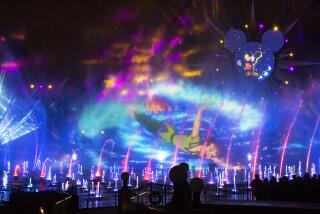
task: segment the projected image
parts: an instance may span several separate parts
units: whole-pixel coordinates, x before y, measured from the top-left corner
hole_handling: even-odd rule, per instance
[[[262,35],[262,43],[254,42],[246,42],[246,36],[243,31],[239,30],[231,29],[225,35],[225,47],[230,51],[235,53],[234,59],[236,68],[237,71],[249,77],[253,77],[259,80],[267,78],[273,71],[275,62],[274,53],[280,50],[284,43],[284,37],[282,33],[276,29],[267,31]]]

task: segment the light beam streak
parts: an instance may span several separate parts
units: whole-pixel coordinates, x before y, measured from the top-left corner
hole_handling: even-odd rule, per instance
[[[318,127],[320,120],[320,113],[319,113],[316,123],[316,124],[313,131],[312,136],[310,140],[310,142],[307,155],[306,162],[306,173],[308,173],[309,167],[310,153],[311,155],[312,146],[314,141],[314,137],[318,128]]]
[[[187,113],[187,115],[182,124],[182,126],[179,132],[179,134],[175,149],[172,165],[173,166],[177,165],[176,164],[178,154],[182,140],[182,138],[184,131],[186,123],[190,115],[190,113],[192,109],[193,108],[190,108]]]
[[[43,163],[41,172],[40,177],[40,178],[44,178],[46,175],[46,165],[47,161],[51,160],[48,158],[47,157]]]
[[[207,133],[206,140],[205,140],[203,145],[205,146],[203,147],[206,147],[208,142],[209,137],[211,137],[212,133],[211,134],[211,130],[214,125],[215,124],[218,117],[219,116],[224,104],[225,103],[221,103],[221,107],[220,108],[216,113],[212,120],[210,125],[207,131]],[[204,152],[203,152],[201,153],[200,154],[200,159],[199,166],[198,177],[201,178],[202,167],[204,158]]]
[[[111,139],[109,139],[105,141],[102,148],[100,152],[98,163],[96,174],[96,177],[101,177],[101,161],[103,152],[106,145],[106,144],[110,143],[114,144],[114,141]]]
[[[228,147],[226,164],[226,173],[227,171],[229,166],[229,162],[230,156],[232,145],[233,138],[234,136],[232,132]],[[243,114],[245,110],[247,104],[248,103],[244,102],[240,111],[238,115],[238,119],[237,117],[238,120],[242,118],[241,117]]]
[[[14,177],[18,176],[20,171],[20,166],[18,165],[16,165],[14,172]]]
[[[297,117],[299,113],[303,103],[303,101],[301,100],[299,105],[294,116],[293,120],[290,125],[286,136],[285,139],[283,147],[281,156],[279,174],[281,178],[282,175],[283,163],[285,156],[286,149],[288,142],[289,139],[291,135],[292,131],[293,128],[296,122]]]
[[[229,166],[229,162],[231,149],[233,139],[233,135],[231,135],[228,146],[227,156],[226,160],[227,158],[226,163],[226,170],[227,170]]]
[[[253,165],[253,173],[252,178],[254,178],[256,171],[256,167],[258,155],[260,146],[260,139],[262,131],[262,130],[260,127],[256,141],[255,153]]]

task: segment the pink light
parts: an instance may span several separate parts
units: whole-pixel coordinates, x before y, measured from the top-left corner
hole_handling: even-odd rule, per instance
[[[286,37],[285,42],[286,43],[290,42],[289,41]]]
[[[313,131],[309,146],[307,155],[306,164],[306,173],[308,173],[309,165],[310,156],[313,143],[315,134],[318,128],[319,123],[320,119],[320,114],[319,114],[317,119],[316,124]]]
[[[43,163],[41,172],[40,177],[40,178],[44,178],[46,174],[46,164],[48,160],[49,162],[49,158],[46,158],[44,162]]]
[[[15,177],[19,175],[20,170],[20,166],[18,165],[17,164],[14,171],[14,175]]]
[[[261,131],[262,133],[261,128],[258,133],[257,139],[256,142],[255,154],[254,158],[253,167],[253,173],[252,177],[256,176],[255,175],[256,169],[257,160],[259,151],[260,143]]]
[[[4,62],[0,64],[0,68],[6,71],[14,71],[18,69],[19,65],[19,63],[15,61],[8,61]]]
[[[0,36],[0,42],[5,42],[6,41],[6,37],[2,36]]]
[[[202,170],[203,161],[204,157],[204,152],[201,152],[200,155],[200,161],[199,166],[198,177],[201,178]],[[207,132],[207,136],[205,141],[203,145],[205,148],[207,145],[208,140],[210,133],[210,129],[208,129]]]
[[[109,139],[105,141],[100,152],[98,163],[96,175],[96,177],[101,177],[101,161],[103,152],[106,145],[106,144],[111,143],[112,143],[114,142],[110,139]]]
[[[125,158],[126,159],[122,162],[124,162],[123,168],[123,172],[128,172],[128,164],[129,156],[131,148],[131,144],[129,144],[128,148]]]
[[[282,175],[283,163],[285,155],[286,149],[288,142],[289,139],[291,135],[292,130],[294,126],[298,115],[302,106],[303,102],[304,101],[301,101],[298,107],[294,117],[293,120],[290,125],[286,136],[285,139],[282,151],[280,163],[280,167],[279,172],[281,178]]]
[[[216,113],[211,123],[209,129],[208,127],[206,139],[203,145],[205,148],[207,145],[208,140],[211,135],[211,129],[214,125],[223,107],[224,103],[221,103],[221,107],[220,108]],[[201,152],[200,155],[200,161],[199,166],[198,177],[201,178],[202,169],[204,157],[204,152]]]
[[[182,38],[176,37],[172,39],[169,43],[171,47],[175,47],[181,44],[182,40],[180,39]]]
[[[72,164],[73,160],[72,155],[70,158],[69,167],[67,175],[68,178],[71,178],[72,172]]]
[[[183,135],[186,123],[186,122],[188,119],[190,115],[190,113],[192,109],[193,108],[190,108],[187,113],[187,115],[183,122],[181,129],[180,129],[178,138],[175,149],[175,153],[174,154],[172,166],[175,166],[176,164],[176,162],[178,154],[182,139],[182,135]]]
[[[149,159],[148,162],[146,170],[144,174],[144,180],[149,181],[150,180],[151,166],[151,159]]]

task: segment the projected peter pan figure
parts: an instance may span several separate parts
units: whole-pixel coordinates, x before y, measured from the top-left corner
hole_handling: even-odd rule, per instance
[[[193,155],[203,155],[204,159],[209,159],[218,164],[224,166],[225,162],[217,157],[217,148],[215,143],[211,142],[206,145],[201,144],[201,139],[199,135],[199,131],[202,117],[202,112],[206,108],[202,106],[198,109],[193,125],[192,133],[189,135],[181,134],[177,133],[176,129],[172,125],[167,122],[163,121],[158,121],[143,113],[135,113],[135,119],[142,125],[150,132],[158,136],[167,143],[172,144],[176,146],[178,143],[180,150]]]

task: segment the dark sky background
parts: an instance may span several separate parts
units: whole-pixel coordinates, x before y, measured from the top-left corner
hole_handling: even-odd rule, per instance
[[[163,29],[165,37],[172,38],[181,32],[183,41],[180,52],[193,47],[200,49],[199,53],[182,63],[188,64],[204,64],[208,62],[213,63],[201,67],[212,69],[211,65],[219,63],[232,64],[232,60],[226,61],[222,58],[209,58],[217,52],[229,54],[218,42],[221,38],[218,34],[205,20],[206,16],[224,32],[233,27],[244,30],[244,23],[250,24],[251,0],[112,0],[0,0],[0,36],[6,38],[6,47],[21,64],[19,72],[25,83],[53,82],[55,87],[67,79],[69,84],[64,85],[63,93],[55,93],[52,99],[48,96],[48,114],[48,118],[55,122],[48,121],[48,130],[53,124],[67,132],[66,118],[72,118],[70,124],[78,119],[81,109],[74,111],[76,105],[86,104],[90,96],[85,95],[97,95],[89,90],[91,86],[103,86],[103,81],[106,74],[124,70],[125,65],[123,61],[111,57],[111,46],[115,44],[128,43],[131,49],[144,49],[152,36],[158,29]],[[256,19],[257,23],[263,22],[268,30],[277,24],[282,31],[300,16],[299,21],[287,35],[289,43],[283,51],[294,51],[293,61],[301,62],[306,61],[320,61],[320,0],[254,0]],[[319,66],[299,67],[295,73],[289,74],[285,71],[277,71],[262,83],[255,83],[263,88],[272,87],[277,88],[284,83],[279,81],[284,79],[297,80],[298,86],[291,83],[289,87],[303,87],[307,85],[303,80],[319,78]],[[225,70],[220,73],[216,73],[215,79],[210,79],[211,83],[229,80],[237,90],[237,77],[232,70]],[[250,29],[249,38],[254,39],[258,38],[258,31]],[[151,64],[156,68],[161,66],[161,60],[155,59]],[[135,34],[141,34],[139,41],[132,42],[131,36]],[[203,77],[193,80],[202,84],[210,78]],[[103,63],[89,64],[83,63],[89,60],[103,61]],[[274,92],[273,90],[260,90],[268,95]],[[59,103],[54,107],[53,102]],[[100,92],[99,87],[95,92]],[[70,97],[77,97],[72,100]]]
[[[199,22],[205,22],[203,8],[200,7],[205,5],[209,10],[215,8],[216,13],[210,16],[219,27],[225,31],[232,27],[240,27],[245,23],[250,23],[251,0],[237,1],[206,0],[200,1],[182,0],[169,0],[107,1],[101,0],[89,1],[69,0],[65,1],[59,0],[32,0],[28,1],[14,0],[2,0],[0,4],[0,33],[6,37],[15,57],[22,59],[23,63],[21,70],[23,78],[28,82],[36,79],[43,80],[52,78],[62,80],[66,78],[71,78],[83,81],[88,68],[81,63],[85,59],[99,58],[102,50],[116,41],[123,40],[131,33],[141,31],[146,34],[153,31],[159,26],[164,26],[167,31],[173,33],[180,28],[187,28],[189,27],[176,21],[180,17],[190,17]],[[296,53],[296,59],[303,60],[319,61],[320,5],[320,0],[265,1],[255,0],[255,6],[257,22],[263,22],[267,25],[277,24],[284,28],[300,15],[301,19],[289,34],[290,40],[290,46]],[[209,28],[202,35],[189,31],[190,38],[186,45],[205,45],[200,42],[205,38],[212,38],[212,43],[219,39],[213,29]],[[98,67],[96,73],[109,67]],[[111,61],[108,66],[112,65]]]

